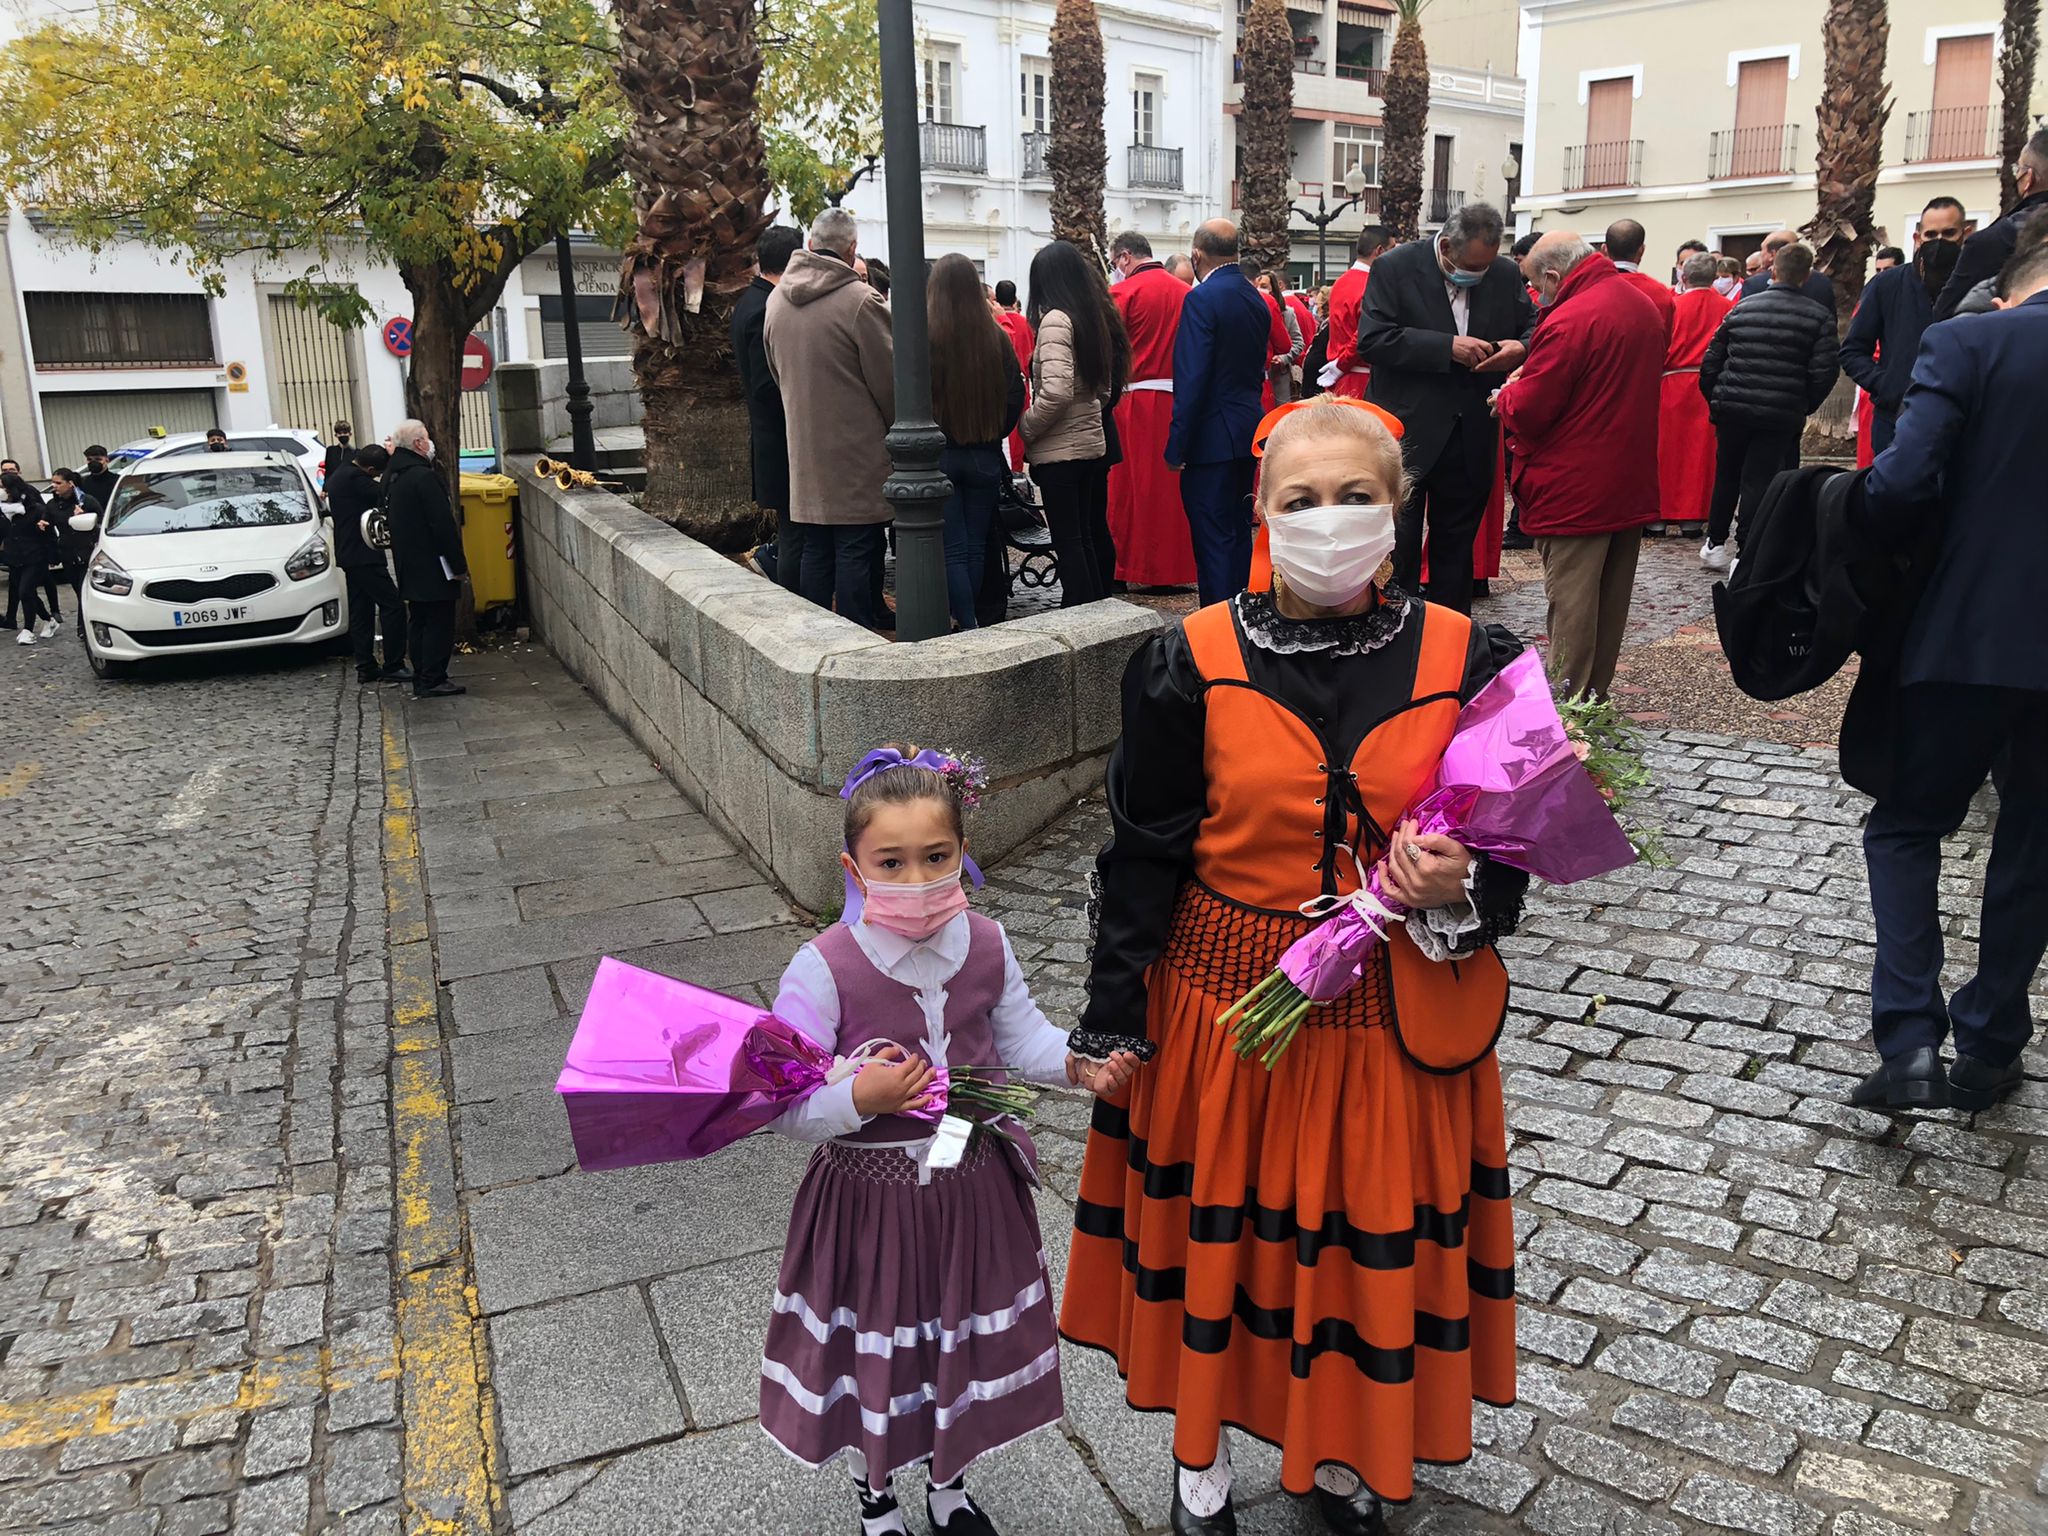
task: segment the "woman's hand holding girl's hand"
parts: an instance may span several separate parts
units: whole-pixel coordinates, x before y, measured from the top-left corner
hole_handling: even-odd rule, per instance
[[[864,1119],[885,1114],[899,1113],[922,1107],[935,1077],[934,1068],[924,1058],[908,1054],[901,1046],[890,1045],[861,1066],[853,1078],[852,1096],[854,1108]]]
[[[1066,1070],[1068,1081],[1098,1095],[1114,1094],[1134,1075],[1140,1063],[1137,1055],[1128,1051],[1115,1051],[1104,1062],[1070,1053],[1067,1058]]]
[[[1409,818],[1396,827],[1387,854],[1379,866],[1383,890],[1412,911],[1447,906],[1466,897],[1465,880],[1473,857],[1467,849],[1445,835],[1421,833],[1418,822]]]

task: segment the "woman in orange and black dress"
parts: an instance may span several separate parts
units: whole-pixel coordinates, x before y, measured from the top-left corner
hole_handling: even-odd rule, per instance
[[[1513,1237],[1496,1038],[1505,1014],[1508,978],[1490,944],[1517,921],[1527,877],[1401,823],[1427,785],[1463,704],[1519,650],[1510,637],[1386,586],[1386,567],[1360,597],[1326,609],[1301,601],[1286,582],[1203,609],[1135,654],[1123,682],[1124,731],[1108,772],[1113,840],[1099,860],[1102,898],[1088,1001],[1073,1047],[1087,1055],[1138,1042],[1154,1056],[1118,1102],[1097,1102],[1084,1166],[1060,1329],[1067,1338],[1114,1354],[1132,1407],[1176,1414],[1174,1531],[1234,1533],[1226,1425],[1281,1447],[1283,1486],[1314,1498],[1332,1531],[1379,1532],[1382,1503],[1411,1497],[1413,1464],[1469,1458],[1472,1402],[1515,1399]],[[1359,868],[1390,856],[1400,880],[1443,901],[1391,929],[1353,993],[1316,1011],[1272,1069],[1239,1059],[1218,1020],[1311,925],[1300,904],[1357,889]],[[1261,518],[1354,503],[1362,517],[1401,503],[1399,445],[1366,410],[1313,401],[1275,428],[1261,474]]]

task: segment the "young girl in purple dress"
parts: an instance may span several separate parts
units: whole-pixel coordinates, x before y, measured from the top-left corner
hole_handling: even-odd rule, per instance
[[[1090,1061],[1036,1007],[1001,925],[971,911],[963,886],[963,803],[976,789],[957,757],[893,745],[869,754],[847,779],[843,854],[850,898],[848,916],[799,950],[783,976],[774,1012],[842,1056],[868,1046],[871,1059],[853,1075],[808,1097],[775,1124],[783,1132],[818,1144],[796,1197],[764,1352],[760,1421],[769,1436],[811,1467],[845,1457],[854,1478],[864,1536],[907,1531],[890,1484],[894,1472],[930,1462],[929,1524],[939,1536],[993,1536],[994,1528],[965,1490],[964,1473],[981,1457],[1061,1417],[1056,1321],[1031,1190],[1037,1181],[1031,1140],[1013,1119],[958,1143],[917,1112],[935,1089],[935,1065],[1113,1092],[1137,1066],[1127,1051]]]

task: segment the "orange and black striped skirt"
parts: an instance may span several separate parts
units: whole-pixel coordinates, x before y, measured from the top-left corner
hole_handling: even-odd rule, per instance
[[[1240,907],[1191,882],[1181,892],[1168,949],[1150,973],[1149,1033],[1161,1050],[1127,1090],[1127,1106],[1098,1100],[1086,1152],[1060,1324],[1063,1336],[1115,1356],[1131,1407],[1176,1414],[1175,1459],[1191,1468],[1211,1465],[1226,1423],[1281,1448],[1283,1486],[1305,1494],[1321,1462],[1349,1466],[1384,1500],[1411,1497],[1414,1462],[1458,1463],[1470,1457],[1472,1401],[1511,1405],[1515,1396],[1514,1247],[1499,1066],[1491,1054],[1459,1074],[1435,1075],[1410,1063],[1394,1037],[1387,966],[1368,964],[1365,984],[1311,1018],[1273,1069],[1239,1060],[1216,1018],[1266,972],[1308,923]]]

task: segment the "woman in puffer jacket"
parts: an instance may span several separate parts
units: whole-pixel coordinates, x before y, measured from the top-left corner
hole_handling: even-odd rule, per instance
[[[1115,550],[1107,520],[1108,444],[1104,428],[1105,406],[1120,394],[1129,356],[1120,321],[1102,278],[1076,246],[1058,240],[1039,250],[1031,265],[1028,316],[1037,335],[1031,366],[1031,402],[1019,424],[1032,477],[1040,492],[1059,566],[1063,608],[1107,597],[1115,572]]]

